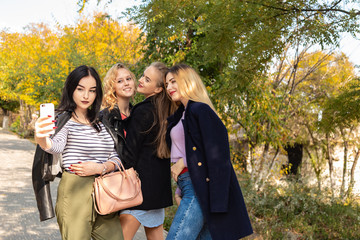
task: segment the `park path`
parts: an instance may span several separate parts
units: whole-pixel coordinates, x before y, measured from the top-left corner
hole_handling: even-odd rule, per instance
[[[32,186],[31,171],[35,147],[33,143],[25,139],[21,139],[16,135],[0,128],[0,240],[61,240],[61,238],[55,218],[42,222],[40,222],[34,194]],[[51,189],[54,205],[55,207],[56,192],[59,181],[57,178],[51,185]],[[133,240],[139,240],[146,239],[144,233],[143,227],[140,228]]]

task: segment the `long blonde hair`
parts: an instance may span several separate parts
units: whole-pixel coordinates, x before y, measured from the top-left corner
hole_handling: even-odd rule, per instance
[[[119,69],[125,69],[130,72],[131,77],[136,84],[136,79],[134,74],[122,63],[115,63],[108,71],[104,79],[104,92],[105,92],[103,100],[103,107],[105,108],[109,107],[109,110],[112,110],[117,103],[117,99],[114,84],[115,86],[117,73]]]
[[[157,87],[161,87],[162,91],[159,93],[154,95],[152,99],[153,102],[156,107],[156,115],[154,125],[158,123],[159,131],[156,138],[157,148],[157,156],[160,158],[170,158],[170,151],[167,145],[166,140],[167,122],[167,118],[176,110],[176,105],[168,98],[167,93],[164,82],[165,82],[165,75],[168,71],[168,67],[164,63],[158,62],[154,62],[148,67],[153,67],[158,70],[160,78],[156,79],[157,83]]]
[[[216,112],[216,111],[210,99],[206,88],[201,79],[199,75],[194,69],[189,66],[185,64],[177,64],[169,69],[168,73],[172,73],[175,79],[178,86],[178,90],[180,95],[185,98],[193,101],[200,102],[204,103],[208,105]]]

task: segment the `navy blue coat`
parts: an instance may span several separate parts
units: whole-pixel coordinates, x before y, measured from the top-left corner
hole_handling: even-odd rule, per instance
[[[215,112],[206,104],[197,102],[189,101],[186,108],[183,123],[185,135],[185,145],[188,168],[193,185],[211,234],[213,240],[222,239],[231,240],[239,239],[253,233],[252,227],[248,215],[241,190],[230,159],[230,154],[228,136],[226,128]],[[168,119],[167,143],[171,146],[170,130],[177,124],[181,118],[184,110],[184,106],[180,106],[178,110],[171,116]]]

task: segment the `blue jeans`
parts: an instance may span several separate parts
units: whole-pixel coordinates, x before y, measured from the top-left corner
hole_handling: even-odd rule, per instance
[[[178,181],[177,183],[182,193],[182,199],[176,213],[167,236],[166,240],[193,240],[211,240],[210,232],[206,223],[192,184],[190,177],[189,172],[185,172],[178,177]]]

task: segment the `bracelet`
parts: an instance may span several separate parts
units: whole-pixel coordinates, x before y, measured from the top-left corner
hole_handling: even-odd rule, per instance
[[[104,165],[104,169],[102,171],[101,175],[105,175],[106,173],[107,168],[105,164],[106,163],[101,163]]]

